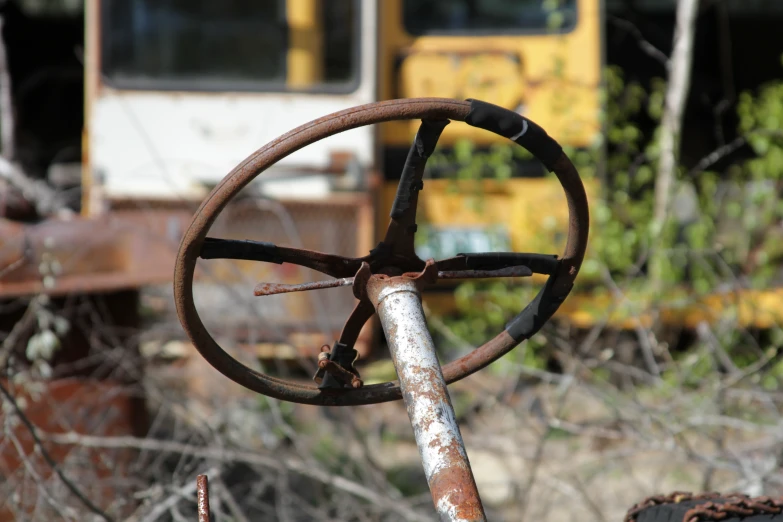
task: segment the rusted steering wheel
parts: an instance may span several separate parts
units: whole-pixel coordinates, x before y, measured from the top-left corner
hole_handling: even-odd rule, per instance
[[[282,400],[317,405],[361,405],[402,399],[399,381],[363,386],[353,368],[356,353],[353,346],[362,327],[375,311],[367,296],[365,286],[371,274],[398,275],[411,272],[422,272],[429,283],[439,277],[449,279],[528,276],[537,273],[549,276],[541,291],[498,335],[470,353],[441,368],[448,384],[457,381],[487,366],[536,333],[555,312],[570,292],[584,257],[588,235],[588,205],[583,185],[575,168],[558,143],[534,122],[504,108],[476,100],[463,101],[439,98],[393,100],[366,104],[335,113],[296,128],[253,153],[225,177],[201,204],[182,240],[175,266],[174,292],[178,315],[186,332],[203,357],[222,374],[250,390]],[[422,123],[406,160],[384,240],[365,257],[354,258],[279,246],[269,243],[208,238],[207,233],[221,211],[250,181],[271,166],[297,150],[334,134],[366,125],[389,121],[421,119]],[[424,262],[414,252],[415,217],[425,164],[449,120],[461,121],[510,139],[528,150],[557,176],[565,192],[569,211],[569,228],[567,244],[562,258],[552,255],[517,253],[461,254],[445,260]],[[310,284],[309,288],[336,286],[352,283],[358,302],[332,351],[321,355],[320,366],[330,370],[319,386],[290,382],[265,375],[243,365],[223,350],[208,333],[195,308],[192,289],[195,266],[199,257],[206,259],[240,259],[300,265],[343,280],[328,284]],[[256,295],[262,295],[265,290],[257,288]]]

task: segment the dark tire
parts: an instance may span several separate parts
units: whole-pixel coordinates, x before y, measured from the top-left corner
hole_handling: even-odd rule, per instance
[[[714,521],[727,522],[783,522],[783,498],[753,497],[737,494],[722,494],[713,493],[698,495],[693,495],[686,493],[676,493],[663,497],[651,497],[630,509],[624,522],[710,522]]]

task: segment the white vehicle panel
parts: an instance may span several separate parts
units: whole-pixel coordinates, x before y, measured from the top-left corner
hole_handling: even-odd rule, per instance
[[[94,172],[101,176],[107,196],[135,196],[174,197],[201,194],[204,184],[214,184],[252,153],[285,132],[327,114],[370,101],[361,97],[339,98],[322,96],[270,95],[210,95],[121,92],[101,96],[94,107],[90,147]],[[363,127],[333,136],[300,150],[281,161],[277,166],[319,169],[328,166],[330,153],[338,151],[352,152],[364,166],[372,162],[372,127]]]
[[[300,125],[334,112],[374,101],[376,97],[375,64],[376,16],[374,2],[362,2],[360,77],[358,89],[350,94],[247,93],[117,90],[103,85],[96,89],[89,112],[89,147],[90,169],[101,185],[103,194],[111,198],[199,198],[249,155],[277,137]],[[363,167],[371,165],[374,151],[374,128],[364,127],[332,136],[298,151],[278,163],[276,167],[304,171],[328,167],[333,152],[352,153]],[[324,183],[313,178],[312,191],[300,183],[290,185],[292,191],[322,192]]]

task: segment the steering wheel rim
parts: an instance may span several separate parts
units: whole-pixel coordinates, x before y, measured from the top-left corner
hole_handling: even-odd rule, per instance
[[[174,272],[174,295],[177,312],[184,330],[202,356],[223,375],[246,388],[267,396],[296,403],[337,406],[372,404],[402,399],[399,381],[368,385],[355,389],[320,389],[314,385],[287,381],[260,373],[242,364],[222,349],[210,335],[200,318],[195,306],[192,289],[195,267],[210,228],[226,205],[249,183],[268,168],[299,149],[332,135],[358,127],[390,121],[415,119],[462,121],[510,139],[528,150],[557,176],[565,192],[569,211],[568,239],[563,257],[558,260],[543,288],[518,316],[511,321],[501,333],[471,352],[443,366],[443,374],[448,384],[453,383],[487,366],[536,333],[553,314],[570,292],[584,257],[587,245],[589,213],[584,187],[575,168],[560,146],[532,121],[504,108],[476,100],[463,101],[443,98],[418,98],[375,102],[336,112],[293,129],[254,152],[224,177],[200,205],[181,241]]]

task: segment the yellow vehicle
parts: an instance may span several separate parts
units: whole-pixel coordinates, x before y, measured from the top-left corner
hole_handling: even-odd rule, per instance
[[[564,146],[587,147],[600,134],[602,50],[601,2],[597,0],[460,2],[393,0],[380,3],[379,91],[382,99],[436,96],[452,98],[488,100],[533,119]],[[502,182],[483,180],[479,182],[468,180],[455,183],[453,175],[430,177],[419,197],[420,233],[425,236],[418,249],[421,257],[447,258],[462,252],[497,251],[561,252],[564,246],[567,214],[558,180],[545,176],[545,169],[536,161],[520,165],[516,174]],[[383,152],[383,181],[377,223],[383,227],[396,191],[397,179],[418,122],[392,122],[382,126],[379,139]],[[447,126],[438,142],[440,150],[451,149],[468,140],[482,150],[503,142],[498,137],[461,123]],[[449,293],[435,293],[426,297],[427,306],[446,313],[454,302]],[[596,194],[595,186],[588,183],[588,194]]]

